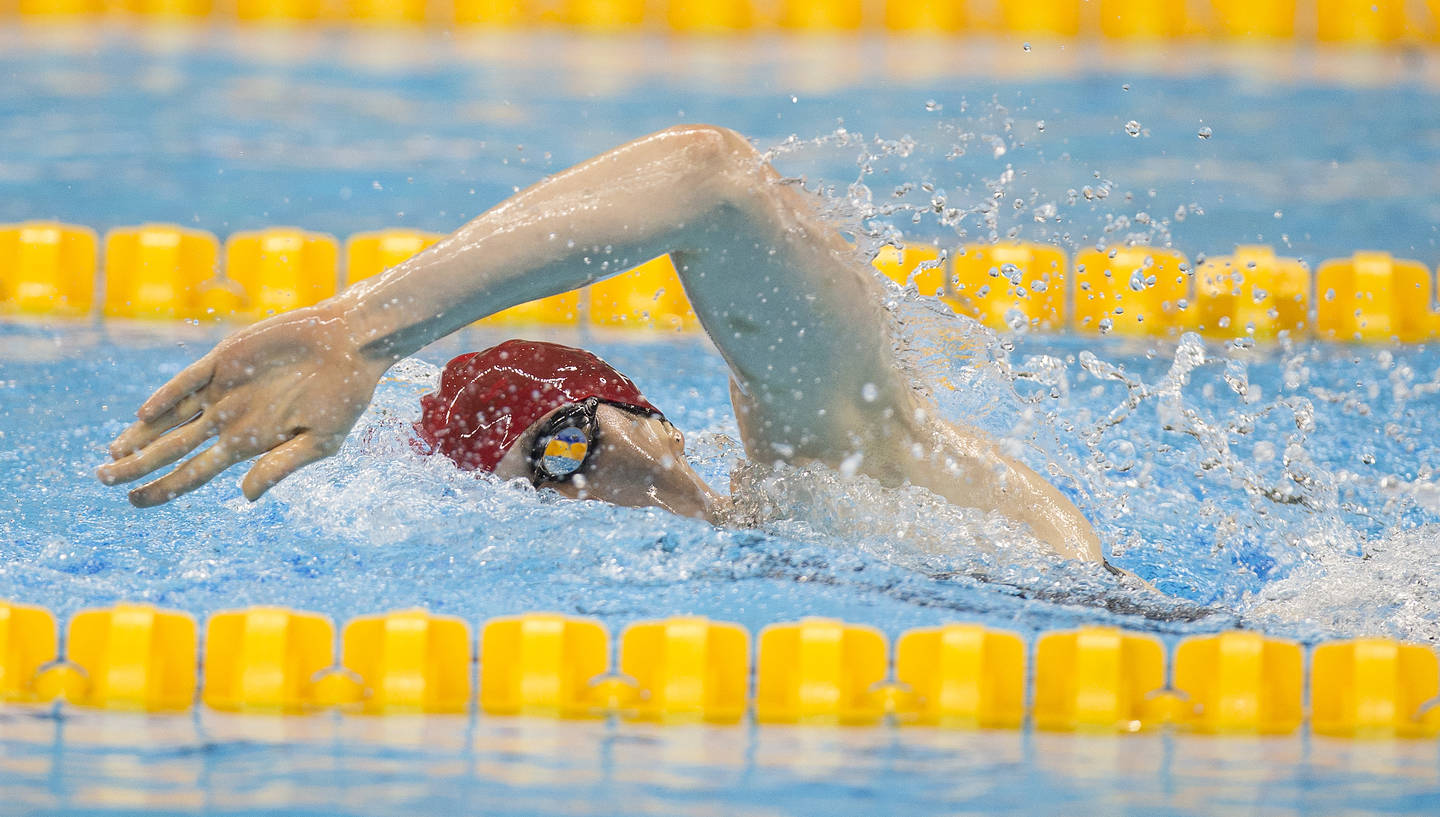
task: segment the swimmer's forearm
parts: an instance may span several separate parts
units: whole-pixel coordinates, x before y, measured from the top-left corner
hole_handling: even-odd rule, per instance
[[[353,325],[357,346],[366,357],[396,360],[478,319],[528,301],[566,292],[671,251],[680,250],[702,230],[708,216],[725,204],[730,182],[726,172],[754,151],[734,132],[703,127],[672,129],[632,142],[538,183],[470,222],[429,250],[375,278],[347,289],[333,304]]]
[[[1076,506],[1047,481],[1023,464],[1012,462],[1012,479],[1019,483],[1016,499],[1009,512],[1014,513],[1031,528],[1033,533],[1063,555],[1088,561],[1103,562],[1103,550],[1093,527]]]
[[[1097,562],[1104,560],[1101,544],[1092,526],[1077,507],[1046,479],[1023,463],[1000,452],[994,443],[975,431],[944,422],[938,429],[939,436],[933,439],[934,449],[944,455],[917,464],[911,479],[956,503],[1002,513],[1027,525],[1035,536],[1063,556]]]

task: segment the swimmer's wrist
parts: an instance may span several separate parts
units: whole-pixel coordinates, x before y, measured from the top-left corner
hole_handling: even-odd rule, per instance
[[[336,315],[347,323],[358,355],[390,365],[417,352],[430,343],[490,313],[477,306],[465,292],[443,294],[436,288],[419,286],[398,268],[385,275],[363,281],[341,293],[329,302]]]
[[[386,367],[418,350],[423,342],[410,349],[400,342],[400,333],[396,330],[402,322],[399,308],[377,309],[372,306],[373,298],[363,297],[368,288],[362,286],[348,289],[321,305],[329,313],[329,317],[340,324],[350,352],[354,357]]]

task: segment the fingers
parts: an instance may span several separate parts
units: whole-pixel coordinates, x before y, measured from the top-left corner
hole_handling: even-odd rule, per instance
[[[305,432],[281,444],[259,459],[252,467],[242,483],[242,489],[248,500],[255,501],[277,483],[306,465],[333,454],[338,446],[326,438]]]
[[[100,466],[97,470],[97,476],[103,484],[110,485],[133,481],[180,459],[215,434],[215,423],[206,417],[202,416],[177,428],[152,443],[142,443],[144,447],[111,463]]]
[[[141,423],[152,423],[179,404],[181,400],[205,387],[211,380],[214,370],[212,352],[184,369],[168,382],[157,390],[141,406],[137,413]]]
[[[204,484],[232,465],[250,455],[229,445],[223,439],[214,445],[198,454],[164,477],[130,492],[129,497],[132,504],[138,507],[151,507],[171,500]]]
[[[195,393],[185,397],[175,406],[152,421],[137,421],[120,434],[109,446],[109,452],[113,459],[118,460],[143,449],[155,440],[173,429],[190,421],[205,408],[201,393]]]

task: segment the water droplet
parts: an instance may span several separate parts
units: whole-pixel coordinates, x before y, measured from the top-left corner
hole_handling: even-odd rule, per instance
[[[1128,83],[1124,83],[1126,84],[1122,84],[1122,91],[1124,91],[1128,92],[1131,88],[1130,84]]]
[[[798,96],[792,95],[790,98],[791,104],[798,103]]]
[[[1283,218],[1283,211],[1277,209],[1274,211],[1273,216],[1276,220]]]
[[[862,387],[862,398],[867,402],[873,402],[878,399],[879,393],[878,387],[873,383],[866,382]]]
[[[1197,132],[1197,137],[1202,140],[1208,140],[1213,134],[1213,130],[1208,126],[1202,126]]]
[[[1046,128],[1046,124],[1044,120],[1038,120],[1036,123],[1036,127],[1037,131],[1043,132]]]
[[[1044,280],[1038,279],[1030,282],[1030,288],[1033,292],[1040,293],[1046,292],[1048,288],[1048,283]]]
[[[1024,42],[1022,47],[1025,52],[1031,52],[1032,48],[1031,43],[1027,42]]]
[[[931,112],[936,112],[943,109],[944,106],[932,99],[925,102],[925,110]]]
[[[1139,122],[1135,120],[1130,120],[1125,125],[1125,130],[1132,138],[1140,136],[1141,130],[1141,126]]]
[[[1110,464],[1115,470],[1123,472],[1132,469],[1136,464],[1136,450],[1134,444],[1127,440],[1118,440],[1109,445],[1106,456]]]
[[[1108,317],[1102,319],[1097,323],[1099,330],[1103,333],[1109,333],[1113,327],[1113,320]]]

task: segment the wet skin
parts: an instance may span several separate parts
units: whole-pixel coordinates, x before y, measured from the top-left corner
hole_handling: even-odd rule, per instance
[[[730,368],[732,399],[747,456],[761,462],[843,464],[888,486],[920,485],[957,504],[1002,512],[1024,523],[1060,555],[1101,562],[1099,538],[1079,510],[1035,471],[1000,452],[995,441],[976,430],[944,420],[897,362],[882,285],[865,259],[819,214],[816,199],[782,178],[742,136],[723,128],[699,125],[672,128],[631,142],[536,184],[467,224],[429,250],[314,307],[288,313],[240,330],[166,384],[141,406],[136,423],[116,439],[98,475],[107,485],[138,480],[181,459],[213,436],[217,441],[168,474],[131,492],[135,505],[157,505],[195,488],[234,464],[258,456],[241,487],[251,500],[294,471],[337,450],[390,365],[445,334],[514,305],[569,291],[669,252],[697,317]],[[614,433],[613,468],[597,466],[576,493],[626,504],[651,504],[709,517],[698,479],[670,449],[662,430],[642,426]]]
[[[598,445],[592,450],[583,470],[569,480],[560,482],[546,481],[542,485],[574,499],[594,499],[632,507],[658,506],[678,514],[716,522],[725,499],[713,493],[685,459],[683,434],[667,421],[603,404],[596,411]],[[515,478],[530,479],[533,473],[528,457],[538,432],[561,407],[549,412],[523,433],[494,470],[496,475],[506,479]]]

